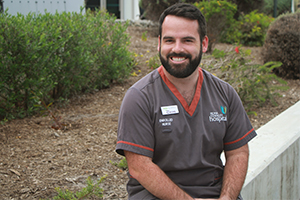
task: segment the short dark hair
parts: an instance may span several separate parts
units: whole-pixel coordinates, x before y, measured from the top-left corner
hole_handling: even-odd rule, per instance
[[[199,25],[198,31],[200,36],[200,40],[203,41],[204,37],[207,35],[206,22],[205,18],[201,12],[198,8],[191,4],[183,3],[178,3],[171,6],[164,10],[159,19],[159,34],[161,37],[162,31],[162,25],[164,20],[167,15],[172,15],[198,21],[198,25]]]

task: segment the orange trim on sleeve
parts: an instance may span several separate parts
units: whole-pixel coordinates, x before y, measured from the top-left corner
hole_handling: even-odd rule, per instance
[[[140,145],[134,143],[123,141],[118,141],[117,144],[121,143],[126,144],[137,147],[141,148],[154,152],[154,149]]]
[[[254,131],[254,128],[251,129],[251,130],[242,137],[234,141],[230,142],[224,143],[224,145],[228,145],[233,144],[243,139],[247,136],[253,131]]]

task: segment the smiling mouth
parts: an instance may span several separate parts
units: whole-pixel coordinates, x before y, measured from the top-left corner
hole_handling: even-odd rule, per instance
[[[187,58],[185,57],[171,57],[171,61],[172,60],[176,62],[179,62],[184,60]]]

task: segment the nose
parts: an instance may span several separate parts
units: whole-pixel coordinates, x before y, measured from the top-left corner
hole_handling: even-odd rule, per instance
[[[172,52],[177,53],[179,53],[183,51],[183,47],[181,42],[180,41],[176,41],[174,44],[173,49],[172,47]]]

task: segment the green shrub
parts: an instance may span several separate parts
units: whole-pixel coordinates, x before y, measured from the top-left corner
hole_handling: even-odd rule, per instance
[[[298,13],[283,15],[279,17],[270,25],[263,48],[263,58],[264,62],[268,62],[271,60],[282,62],[282,66],[273,70],[279,76],[290,79],[300,79],[300,12],[296,12]]]
[[[209,51],[210,53],[214,44],[220,42],[221,38],[225,37],[227,34],[228,36],[227,32],[231,32],[236,29],[237,22],[234,18],[234,16],[237,11],[237,7],[236,5],[226,1],[226,0],[214,0],[210,1],[205,1],[199,2],[194,4],[203,14],[207,22],[207,35],[209,39],[208,53]]]
[[[261,13],[257,13],[257,11],[253,11],[246,15],[242,15],[241,18],[239,22],[239,26],[238,30],[242,33],[239,36],[239,42],[244,45],[249,46],[263,46],[266,33],[268,28],[270,24],[274,19],[273,18]]]
[[[268,28],[270,24],[274,19],[273,18],[261,13],[257,13],[257,11],[256,10],[244,15],[240,15],[239,20],[237,22],[227,29],[226,34],[222,36],[221,41],[221,42],[226,43],[233,44],[238,43],[247,46],[262,46],[264,42],[265,36]]]
[[[221,50],[215,48],[212,53],[212,56],[217,59],[222,58],[223,58],[227,55],[226,54],[223,50]]]
[[[240,97],[246,110],[250,112],[254,105],[261,106],[268,100],[276,106],[276,102],[274,98],[278,93],[276,91],[288,89],[283,85],[287,83],[272,73],[272,69],[277,68],[282,64],[278,62],[269,62],[261,66],[257,64],[251,64],[249,60],[245,59],[251,54],[251,50],[244,50],[239,47],[235,47],[235,51],[226,53],[224,56],[224,52],[219,50],[213,52],[212,57],[218,58],[208,66],[204,67],[223,80],[229,83],[236,90]],[[216,63],[220,62],[220,59],[222,59],[222,65],[216,68]],[[274,81],[280,84],[273,84]]]
[[[9,117],[14,116],[21,117],[25,116],[26,112],[29,113],[33,111],[33,103],[37,103],[31,101],[31,90],[40,90],[49,92],[50,88],[54,86],[54,84],[50,79],[43,66],[48,64],[49,62],[47,58],[51,57],[51,52],[45,47],[46,45],[43,41],[43,26],[38,27],[32,25],[36,23],[34,17],[31,13],[26,18],[22,15],[14,16],[10,16],[6,13],[0,16],[0,86],[1,95],[0,102],[0,116]],[[40,56],[42,51],[47,57]],[[47,56],[46,52],[50,52]]]
[[[115,22],[116,18],[103,11],[92,13],[88,11],[85,15],[80,13],[57,13],[53,15],[49,13],[41,14],[33,14],[12,16],[8,14],[6,10],[0,17],[0,119],[26,116],[35,112],[34,104],[38,103],[33,94],[37,95],[47,103],[52,102],[60,98],[67,98],[72,95],[86,91],[108,87],[113,81],[120,82],[129,75],[134,62],[132,53],[128,51],[129,37],[125,32],[129,23],[124,24]]]

